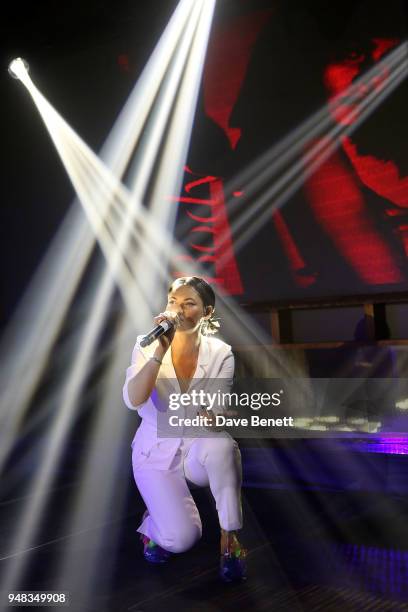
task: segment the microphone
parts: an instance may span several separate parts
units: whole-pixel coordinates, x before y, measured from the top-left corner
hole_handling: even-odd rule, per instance
[[[162,322],[155,327],[146,335],[144,337],[140,342],[140,347],[145,347],[149,345],[161,336],[167,332],[174,326],[173,322],[167,320],[163,320]]]

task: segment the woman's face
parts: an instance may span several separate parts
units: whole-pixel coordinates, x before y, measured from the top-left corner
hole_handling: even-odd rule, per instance
[[[333,60],[324,70],[323,79],[331,104],[331,112],[336,122],[346,126],[352,124],[358,116],[358,107],[364,98],[373,91],[381,91],[385,85],[389,74],[389,68],[382,64],[378,71],[367,82],[355,84],[354,81],[382,58],[385,54],[399,43],[399,39],[373,38],[370,49],[362,50],[352,49],[337,60]]]
[[[175,312],[180,316],[180,324],[177,329],[178,331],[191,332],[196,331],[200,325],[202,317],[206,314],[203,302],[197,291],[190,286],[183,285],[168,294],[168,299],[166,309],[170,311]]]

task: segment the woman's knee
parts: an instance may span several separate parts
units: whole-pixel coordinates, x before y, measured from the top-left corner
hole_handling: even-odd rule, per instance
[[[181,553],[188,550],[201,538],[202,532],[201,526],[190,524],[192,525],[184,525],[165,538],[163,542],[163,547],[170,552],[177,553]]]

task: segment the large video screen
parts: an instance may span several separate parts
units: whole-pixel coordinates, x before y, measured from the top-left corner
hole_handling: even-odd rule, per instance
[[[293,300],[334,296],[400,292],[408,289],[408,136],[406,116],[408,105],[408,79],[402,80],[360,124],[342,137],[338,147],[279,207],[272,210],[247,240],[239,241],[234,228],[235,213],[241,203],[248,209],[253,203],[244,197],[249,187],[244,174],[263,155],[335,99],[341,101],[332,117],[332,127],[345,127],[359,116],[349,119],[350,112],[363,96],[384,90],[391,76],[385,60],[407,39],[404,6],[401,2],[381,3],[363,2],[339,3],[338,11],[313,10],[313,3],[271,3],[240,3],[234,8],[219,9],[211,37],[199,107],[181,194],[177,200],[179,236],[187,250],[186,259],[201,263],[210,279],[226,292],[244,301]],[[353,91],[353,98],[340,96],[373,67],[372,77]],[[306,139],[294,163],[299,162],[315,143]],[[181,259],[178,273],[184,273]]]

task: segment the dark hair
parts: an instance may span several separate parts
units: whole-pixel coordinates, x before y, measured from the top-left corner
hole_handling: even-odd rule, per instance
[[[190,286],[198,293],[205,307],[211,306],[213,310],[211,317],[202,323],[201,333],[208,335],[217,333],[219,326],[218,321],[214,318],[215,294],[212,288],[203,278],[195,276],[190,276],[188,277],[180,277],[174,280],[168,289],[168,293],[170,293],[178,288],[182,286]]]

